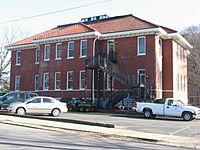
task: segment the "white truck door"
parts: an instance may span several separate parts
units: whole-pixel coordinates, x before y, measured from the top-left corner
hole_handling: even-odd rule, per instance
[[[182,110],[181,108],[176,101],[177,100],[170,100],[170,98],[167,102],[167,104],[165,104],[165,112],[164,110],[165,114],[163,115],[172,116],[181,116],[181,111],[182,113],[181,109]]]

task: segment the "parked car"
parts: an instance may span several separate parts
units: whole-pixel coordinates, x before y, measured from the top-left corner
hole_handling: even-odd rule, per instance
[[[24,102],[17,102],[10,104],[8,108],[7,108],[9,112],[13,112],[19,115],[25,115],[27,113],[48,114],[49,114],[56,117],[60,115],[60,113],[63,113],[68,111],[67,104],[59,101],[54,98],[50,97],[41,96],[37,96],[32,98],[31,98],[27,100]]]
[[[10,92],[6,94],[1,97],[0,98],[0,109],[7,109],[7,108],[11,103],[16,102],[23,102],[28,99],[32,97],[38,96],[38,94],[36,93],[34,93],[26,91],[13,91],[15,92]]]
[[[180,100],[172,98],[169,98],[165,99],[158,99],[156,100],[152,103],[145,103],[137,102],[136,111],[144,113],[144,117],[147,118],[151,118],[156,117],[156,115],[168,116],[181,117],[185,120],[188,121],[189,121],[197,117],[200,117],[200,109],[196,107],[191,106],[187,106]]]

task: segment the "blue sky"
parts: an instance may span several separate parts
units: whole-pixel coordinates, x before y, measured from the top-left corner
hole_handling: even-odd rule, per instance
[[[170,28],[180,31],[186,27],[200,24],[200,16],[199,18],[200,10],[199,8],[200,4],[200,0],[136,0],[110,0],[110,1],[103,3],[95,5],[63,12],[46,16],[15,22],[3,24],[0,24],[0,30],[11,25],[18,26],[22,26],[23,30],[28,31],[32,34],[35,34],[52,28],[58,25],[71,23],[80,21],[81,18],[105,14],[109,15],[110,17],[122,15],[131,14],[151,22],[169,27]],[[50,12],[69,8],[92,3],[96,2],[107,1],[105,0],[89,0],[85,1],[81,0],[0,0],[0,23],[12,20],[31,16]]]

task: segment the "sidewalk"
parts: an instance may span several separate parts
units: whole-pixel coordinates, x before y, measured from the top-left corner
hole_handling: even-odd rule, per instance
[[[108,128],[96,126],[85,125],[69,123],[44,120],[29,118],[24,118],[12,116],[4,115],[0,115],[0,123],[13,124],[17,125],[33,127],[52,130],[65,132],[69,131],[73,131],[86,132],[104,136],[125,139],[129,139],[140,141],[153,142],[157,144],[159,144],[170,145],[179,147],[196,149],[200,149],[200,143],[199,139],[195,138],[188,137],[184,137],[169,135],[150,133],[140,132],[136,131],[112,128]]]

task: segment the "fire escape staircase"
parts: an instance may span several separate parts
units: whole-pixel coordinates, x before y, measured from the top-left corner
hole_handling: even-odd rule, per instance
[[[103,57],[99,55],[89,60],[88,61],[86,67],[89,69],[99,69],[106,73],[111,77],[115,79],[127,87],[127,91],[128,90],[134,87],[138,86],[135,81],[134,78],[129,75],[128,75],[120,70],[119,69],[117,65],[111,61],[106,58],[107,57]]]

